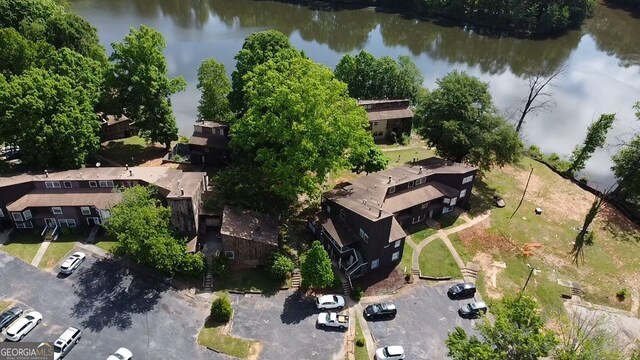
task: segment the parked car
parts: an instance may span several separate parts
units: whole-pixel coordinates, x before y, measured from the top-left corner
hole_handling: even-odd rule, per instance
[[[87,255],[81,252],[76,252],[71,255],[61,264],[60,268],[60,272],[64,274],[70,274],[74,272],[84,261]]]
[[[337,295],[324,295],[316,298],[316,305],[318,309],[342,309],[345,304],[345,300],[343,296]]]
[[[500,208],[504,208],[506,206],[505,202],[502,197],[496,195],[494,196],[493,197],[493,201],[496,206]]]
[[[26,334],[27,334],[41,322],[42,316],[39,312],[31,311],[24,316],[16,321],[7,329],[6,334],[6,339],[12,341],[19,341],[23,339]]]
[[[482,302],[473,302],[475,303],[470,303],[462,306],[458,311],[460,316],[467,318],[476,318],[486,313],[488,309],[486,303]]]
[[[405,358],[405,354],[404,350],[402,346],[389,346],[377,349],[375,353],[375,359],[380,360],[402,360]]]
[[[0,314],[0,331],[7,327],[13,322],[21,316],[23,312],[23,310],[18,307],[14,307]]]
[[[125,348],[119,348],[116,352],[108,357],[107,360],[131,360],[132,358],[132,352],[129,350]]]
[[[63,332],[63,333],[54,343],[54,360],[60,359],[67,355],[67,354],[78,342],[81,337],[82,331],[74,327],[70,327]]]
[[[449,297],[453,299],[461,299],[470,298],[474,296],[476,291],[475,285],[471,283],[459,283],[449,288],[448,293]]]
[[[376,304],[373,304],[366,307],[363,312],[364,318],[367,320],[373,320],[394,318],[397,314],[397,310],[395,305],[391,303],[380,303]]]
[[[318,315],[317,322],[318,326],[323,327],[321,328],[328,327],[333,327],[341,329],[347,329],[350,324],[350,319],[348,315],[340,314],[333,312],[323,312]]]

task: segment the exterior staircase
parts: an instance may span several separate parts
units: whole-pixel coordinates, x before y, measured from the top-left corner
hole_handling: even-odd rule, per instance
[[[93,226],[90,231],[85,241],[88,244],[93,244],[95,241],[96,236],[100,228],[98,227],[100,226]]]
[[[292,273],[291,284],[291,288],[293,289],[297,289],[300,287],[301,283],[301,279],[300,270],[298,269],[294,269],[294,270]]]
[[[206,268],[207,270],[203,278],[203,291],[211,291],[213,290],[214,278],[212,270],[212,266],[211,261],[209,257],[207,257],[206,260]]]
[[[585,294],[585,293],[579,285],[574,283],[572,287],[571,288],[571,295],[574,296],[580,297],[582,298]]]
[[[342,286],[343,292],[345,296],[350,296],[351,294],[351,288],[348,281],[347,280],[343,280],[342,282]]]
[[[480,267],[476,264],[470,262],[468,263],[467,263],[465,267],[461,269],[462,274],[466,281],[467,279],[471,279],[474,283],[477,278],[480,271]]]

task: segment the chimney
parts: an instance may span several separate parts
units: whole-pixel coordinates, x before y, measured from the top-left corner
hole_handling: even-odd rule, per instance
[[[133,176],[133,174],[132,170],[129,170],[130,177],[131,176]]]
[[[416,158],[412,158],[412,166],[414,166],[416,162]]]
[[[392,176],[389,176],[388,179],[388,180],[389,185],[392,181]]]
[[[380,218],[382,213],[382,209],[380,207],[379,209],[378,218]]]
[[[48,170],[45,170],[44,173],[45,173],[45,177],[47,177],[48,179],[49,175]]]
[[[180,189],[181,193],[181,196],[184,196],[184,188],[182,188]]]
[[[423,170],[423,169],[422,165],[420,168],[419,166],[419,174],[421,174]]]

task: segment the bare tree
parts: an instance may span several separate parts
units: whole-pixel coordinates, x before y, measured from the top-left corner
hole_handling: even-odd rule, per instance
[[[519,120],[517,121],[516,130],[519,133],[524,123],[525,118],[528,114],[543,111],[548,111],[557,105],[553,97],[553,92],[549,91],[548,87],[552,87],[551,82],[557,77],[565,73],[566,71],[566,66],[562,66],[552,71],[545,67],[539,67],[532,71],[527,78],[529,91],[527,98],[524,101],[524,106],[522,110],[519,110],[520,116]]]
[[[611,329],[610,322],[611,320],[605,315],[594,312],[585,312],[573,311],[571,318],[565,318],[560,327],[559,336],[559,345],[552,359],[557,360],[593,359],[604,360],[621,360],[625,357],[622,352],[617,331]]]

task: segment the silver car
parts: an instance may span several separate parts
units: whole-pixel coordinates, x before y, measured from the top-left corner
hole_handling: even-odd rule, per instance
[[[75,252],[70,256],[61,264],[60,269],[61,274],[70,274],[74,272],[84,261],[86,257],[86,254],[79,252]]]

